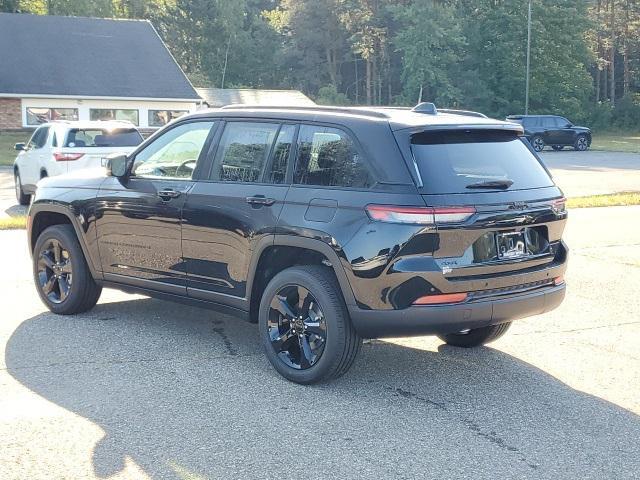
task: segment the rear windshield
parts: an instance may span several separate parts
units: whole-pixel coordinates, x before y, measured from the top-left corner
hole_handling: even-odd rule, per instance
[[[136,146],[142,142],[142,137],[136,129],[132,128],[124,128],[108,130],[106,129],[71,129],[67,136],[65,147],[123,147]]]
[[[470,193],[494,190],[515,190],[548,187],[553,185],[551,178],[540,163],[515,132],[462,130],[441,132],[423,132],[412,136],[412,151],[418,166],[426,192],[436,194],[461,193]]]

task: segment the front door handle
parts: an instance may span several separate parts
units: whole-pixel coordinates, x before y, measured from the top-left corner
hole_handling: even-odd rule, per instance
[[[181,196],[181,192],[173,189],[164,189],[157,192],[157,196],[161,198],[163,200],[169,200],[173,198],[177,198]]]
[[[275,203],[275,199],[263,196],[264,195],[255,195],[257,196],[252,196],[246,197],[246,202],[252,205],[260,206],[262,205],[266,206],[270,206],[274,204]]]

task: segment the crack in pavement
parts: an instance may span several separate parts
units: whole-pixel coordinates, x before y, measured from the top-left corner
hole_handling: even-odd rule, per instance
[[[511,335],[516,336],[535,334],[543,334],[566,333],[571,333],[592,330],[606,328],[613,328],[621,326],[625,326],[629,325],[640,324],[640,321],[636,321],[632,322],[625,322],[616,324],[577,328],[578,329],[558,330],[544,330],[532,331],[521,333],[511,333]]]
[[[398,396],[419,402],[419,403],[433,407],[452,416],[466,427],[473,434],[495,445],[501,449],[518,455],[518,460],[524,463],[530,468],[534,470],[538,469],[539,465],[528,461],[524,454],[516,447],[508,443],[493,430],[486,432],[478,423],[455,412],[447,408],[446,403],[437,402],[421,396],[413,392],[397,387],[386,386],[385,389],[391,392],[394,396]]]

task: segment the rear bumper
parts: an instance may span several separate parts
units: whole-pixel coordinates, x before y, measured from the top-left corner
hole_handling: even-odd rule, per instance
[[[459,304],[431,306],[415,306],[399,310],[365,310],[353,307],[349,309],[353,324],[360,335],[367,338],[414,336],[456,332],[461,330],[477,328],[544,313],[555,309],[564,299],[566,287],[564,283],[558,286],[548,287],[531,292],[498,297],[487,300],[471,301]]]

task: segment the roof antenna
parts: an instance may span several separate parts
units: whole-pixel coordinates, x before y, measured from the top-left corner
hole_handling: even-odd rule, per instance
[[[430,102],[421,102],[412,109],[413,112],[435,115],[438,113],[435,104]]]

